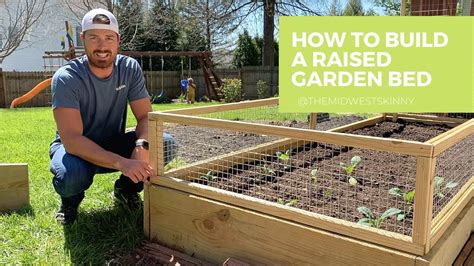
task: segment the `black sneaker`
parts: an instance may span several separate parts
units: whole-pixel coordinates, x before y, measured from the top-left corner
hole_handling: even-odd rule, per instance
[[[119,187],[115,186],[114,189],[114,196],[116,204],[121,205],[119,206],[124,206],[131,210],[135,210],[139,209],[143,207],[143,203],[140,197],[140,195],[136,192],[128,192],[122,191],[124,190]]]
[[[77,217],[78,209],[79,206],[81,202],[84,197],[84,193],[82,193],[75,196],[67,198],[61,197],[61,202],[62,200],[61,206],[59,210],[56,214],[55,217],[57,221],[63,225],[70,225],[74,223]]]

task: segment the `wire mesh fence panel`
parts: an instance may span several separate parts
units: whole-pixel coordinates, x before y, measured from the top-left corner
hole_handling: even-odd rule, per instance
[[[436,164],[434,181],[433,202],[433,219],[439,213],[461,188],[467,182],[471,179],[474,174],[474,134],[471,134],[458,143],[443,152],[437,157]]]
[[[265,106],[218,112],[200,115],[200,117],[212,118],[235,121],[243,121],[252,123],[267,124],[272,125],[307,129],[310,128],[310,113],[280,113],[278,109],[278,105],[268,105]],[[321,130],[326,130],[351,123],[365,119],[366,116],[355,114],[339,114],[317,113],[317,124],[316,129]]]
[[[352,222],[360,222],[370,226],[380,228],[411,236],[412,220],[412,201],[407,201],[404,195],[414,189],[415,181],[416,160],[413,156],[314,142],[219,129],[218,130],[194,126],[176,125],[174,130],[187,133],[176,137],[177,159],[185,161],[178,165],[166,166],[165,176],[180,178],[193,182],[301,209]]]

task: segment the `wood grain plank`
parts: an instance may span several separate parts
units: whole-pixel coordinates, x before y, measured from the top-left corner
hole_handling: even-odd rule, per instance
[[[6,164],[0,163],[0,211],[8,211],[20,209],[29,203],[29,195],[28,172],[28,165],[24,163],[14,164]]]
[[[382,265],[389,263],[396,265],[415,265],[415,256],[334,234],[243,208],[163,187],[154,186],[150,188],[150,193],[155,203],[151,208],[152,226],[152,237],[172,248],[176,249],[213,263],[220,263],[230,257],[249,264],[284,265],[298,265],[309,264],[332,265],[336,264],[349,265],[359,264]]]

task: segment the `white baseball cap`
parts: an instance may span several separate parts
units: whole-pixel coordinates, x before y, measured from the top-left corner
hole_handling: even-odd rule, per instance
[[[104,9],[98,8],[99,9],[94,9],[85,14],[82,20],[82,32],[84,32],[91,29],[104,29],[111,30],[119,34],[118,22],[117,21],[116,17],[110,12]],[[98,15],[102,15],[108,18],[109,20],[109,24],[95,23],[94,24],[94,20]]]

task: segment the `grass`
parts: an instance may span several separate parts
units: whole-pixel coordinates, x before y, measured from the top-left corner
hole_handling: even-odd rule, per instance
[[[55,221],[54,216],[60,203],[59,197],[54,190],[51,183],[52,175],[49,170],[49,164],[50,160],[48,155],[49,145],[55,135],[55,125],[50,108],[37,108],[0,109],[0,163],[28,163],[29,175],[30,205],[19,211],[0,215],[0,265],[7,264],[22,264],[53,263],[57,264],[86,262],[96,264],[102,264],[117,253],[127,253],[134,249],[143,239],[143,216],[141,211],[131,212],[114,207],[112,194],[114,181],[120,174],[114,173],[97,175],[91,188],[86,191],[86,197],[81,205],[77,222],[73,226],[64,227]],[[192,107],[185,104],[153,105],[154,111]],[[135,126],[136,122],[129,110],[127,127]],[[205,104],[199,103],[192,106],[199,106]]]
[[[0,163],[28,163],[30,194],[30,205],[19,211],[0,215],[0,264],[22,264],[53,263],[57,264],[72,263],[80,263],[103,264],[115,255],[130,253],[143,239],[143,217],[142,212],[130,212],[114,207],[112,194],[114,181],[120,175],[116,173],[97,175],[91,188],[86,191],[86,197],[81,205],[77,222],[73,226],[63,227],[55,221],[54,216],[60,203],[59,197],[54,190],[51,183],[52,175],[49,170],[49,164],[50,160],[48,155],[49,145],[55,135],[55,125],[50,108],[20,108],[18,109],[0,109]],[[259,119],[268,119],[268,113],[256,113],[252,111],[243,111],[226,116],[227,119],[242,119],[246,116]],[[198,103],[194,105],[176,104],[153,105],[154,111],[201,106],[210,104]],[[135,126],[136,122],[131,111],[129,109],[127,127]],[[276,120],[293,119],[289,114],[283,114],[271,118]],[[300,114],[302,120],[306,120],[306,114]],[[181,165],[178,159],[174,164]]]

